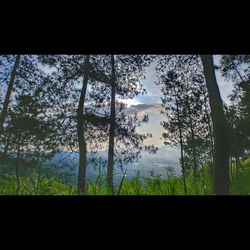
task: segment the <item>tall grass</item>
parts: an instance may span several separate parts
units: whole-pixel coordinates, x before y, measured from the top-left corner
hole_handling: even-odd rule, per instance
[[[141,176],[139,170],[132,179],[126,179],[126,171],[125,171],[120,181],[115,185],[116,195],[184,195],[182,176],[174,176],[172,172],[166,172],[167,177],[165,180],[159,175],[152,171],[149,177]],[[58,178],[39,173],[33,171],[31,174],[21,176],[21,180],[20,195],[77,195],[77,190],[76,185],[63,183]],[[250,158],[242,162],[243,170],[233,172],[233,177],[231,183],[230,194],[239,195],[245,194],[250,195]],[[193,175],[189,172],[186,177],[187,191],[188,195],[212,195],[212,186],[211,177],[209,174],[209,169],[205,168],[203,173],[197,173],[200,175],[197,179],[197,186],[195,189]],[[98,176],[95,180],[87,179],[86,195],[109,195],[106,172],[99,166]],[[12,173],[0,173],[0,195],[14,195],[16,190],[16,176]]]

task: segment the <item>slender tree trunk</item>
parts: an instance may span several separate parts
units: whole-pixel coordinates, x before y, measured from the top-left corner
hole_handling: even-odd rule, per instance
[[[197,187],[197,165],[196,152],[196,148],[194,140],[194,135],[192,135],[193,146],[192,150],[193,158],[194,174],[194,182],[195,190],[196,194],[198,192]]]
[[[235,158],[234,156],[235,160],[235,164],[236,172],[238,175],[241,169],[242,171],[242,165],[241,165],[239,157],[237,153],[235,153]]]
[[[202,175],[203,185],[203,189],[204,195],[206,193],[206,189],[205,184],[206,183],[205,180],[205,171],[203,163],[201,167]]]
[[[187,194],[186,178],[186,173],[185,168],[184,157],[183,148],[182,135],[181,128],[180,131],[180,138],[181,154],[181,159],[182,171],[183,183],[184,193]]]
[[[213,59],[212,55],[201,55],[201,59],[203,64],[205,78],[209,96],[209,101],[211,109],[212,119],[214,132],[215,142],[215,158],[214,181],[214,193],[217,195],[227,195],[229,192],[229,187],[230,183],[229,176],[229,152],[228,145],[227,128],[225,116],[222,101],[217,83],[215,74],[214,69]]]
[[[197,194],[197,164],[196,151],[195,140],[194,136],[193,123],[191,117],[190,118],[190,126],[191,132],[192,146],[193,162],[193,167],[194,181],[195,191]],[[189,110],[191,113],[190,107]]]
[[[88,78],[89,62],[90,57],[88,54],[85,59],[84,72],[84,76],[82,88],[77,111],[77,129],[78,135],[79,155],[79,162],[78,183],[78,194],[85,193],[86,189],[86,178],[87,160],[86,143],[84,133],[84,124],[85,124],[83,112],[84,112],[84,107],[87,89],[87,88],[89,77]]]
[[[210,168],[211,181],[213,181],[214,169],[214,157],[215,159],[214,153],[215,155],[214,149],[213,134],[211,124],[210,116],[207,109],[207,104],[205,104],[205,109],[208,125],[209,136],[211,149],[210,154],[211,161]]]
[[[233,157],[230,157],[230,169],[231,181],[233,178]]]
[[[179,109],[179,105],[176,97],[175,101],[176,99],[177,115],[178,122],[179,136],[180,140],[181,154],[181,165],[182,171],[183,183],[184,193],[187,194],[186,177],[186,173],[184,160],[183,145],[183,141],[182,130],[180,118]]]
[[[11,77],[8,86],[7,91],[6,93],[4,102],[2,111],[0,117],[0,134],[4,133],[3,132],[3,127],[7,114],[8,108],[10,101],[11,94],[15,80],[17,69],[20,63],[20,55],[17,55],[15,61],[14,66],[12,70]]]
[[[234,155],[235,163],[236,174],[238,175],[239,173],[239,168],[237,159],[236,155]]]
[[[17,150],[16,165],[16,179],[17,181],[16,194],[19,195],[20,189],[20,180],[19,171],[19,167],[20,151],[20,141],[19,141],[17,146]]]
[[[116,86],[115,67],[114,63],[115,63],[114,55],[111,55],[111,66],[112,70],[111,85],[111,111],[109,137],[109,142],[108,157],[108,161],[107,176],[109,192],[112,194],[114,194],[113,172],[114,162],[114,148],[115,128],[115,98]]]
[[[235,168],[236,164],[235,159],[232,155],[232,176],[234,174],[236,170]]]
[[[236,161],[236,164],[237,168],[242,170],[242,165],[240,161],[240,158],[238,154],[237,153],[235,157]]]

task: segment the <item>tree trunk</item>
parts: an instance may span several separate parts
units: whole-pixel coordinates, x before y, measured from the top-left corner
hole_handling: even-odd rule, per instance
[[[16,179],[17,181],[16,194],[19,195],[20,189],[20,181],[19,170],[19,166],[20,150],[20,143],[19,141],[17,147],[17,151],[16,166]]]
[[[184,193],[187,194],[186,178],[186,174],[184,160],[183,148],[182,135],[181,128],[180,130],[180,137],[181,153],[181,161],[182,169],[183,183]]]
[[[9,146],[9,142],[8,140],[4,148],[4,151],[3,156],[5,160],[7,157]]]
[[[7,114],[8,108],[10,101],[11,94],[15,80],[17,69],[20,63],[20,61],[21,55],[17,55],[15,61],[14,66],[12,70],[11,77],[9,82],[8,87],[5,98],[2,111],[0,117],[0,133],[1,135],[3,131],[3,127]]]
[[[193,158],[193,162],[194,172],[193,170],[194,176],[194,182],[195,190],[196,194],[198,192],[197,187],[197,165],[196,152],[196,148],[194,138],[194,133],[192,130],[192,139],[193,143],[192,143],[193,145],[192,150]]]
[[[231,182],[233,178],[233,157],[230,157],[230,168]]]
[[[240,161],[240,158],[238,154],[236,154],[235,157],[236,162],[236,166],[238,170],[242,170],[242,165]]]
[[[114,194],[113,174],[114,160],[114,148],[115,128],[115,98],[116,86],[115,71],[115,67],[114,63],[115,63],[114,55],[111,55],[111,66],[112,70],[111,85],[111,117],[110,121],[109,140],[108,159],[107,177],[108,183],[109,192],[112,194]]]
[[[237,159],[236,155],[234,155],[235,163],[236,174],[238,175],[239,173],[239,168]]]
[[[215,154],[214,150],[213,133],[211,125],[211,121],[209,113],[207,109],[207,103],[205,103],[205,109],[208,125],[209,136],[211,149],[210,156],[211,159],[210,170],[211,181],[213,181],[214,169],[214,158],[215,158],[214,154]]]
[[[230,182],[229,177],[229,152],[228,145],[227,128],[225,116],[222,101],[217,83],[215,74],[214,69],[213,59],[212,55],[201,55],[201,59],[203,64],[205,78],[209,96],[209,101],[211,110],[215,141],[215,153],[214,186],[214,193],[217,195],[227,195],[229,192],[229,186]]]
[[[194,134],[193,124],[191,116],[191,112],[190,107],[188,107],[190,115],[190,126],[191,132],[192,146],[193,162],[193,169],[194,181],[195,191],[197,194],[197,165],[196,150]]]
[[[181,154],[181,165],[182,171],[183,183],[184,193],[187,194],[186,177],[185,165],[184,160],[183,147],[183,143],[182,130],[180,118],[179,109],[179,105],[176,97],[175,102],[176,100],[177,114],[178,123],[179,135],[180,140]]]
[[[240,159],[237,153],[234,154],[235,164],[236,173],[237,175],[241,172],[239,171],[242,170],[242,166],[240,162]]]
[[[203,192],[205,195],[207,190],[206,185],[206,184],[205,180],[206,182],[205,173],[204,165],[202,163],[201,170],[202,174],[203,186]]]
[[[84,72],[84,76],[82,88],[77,111],[77,131],[78,135],[79,155],[79,162],[78,183],[78,194],[85,193],[86,189],[86,178],[87,160],[86,143],[84,133],[84,125],[85,123],[83,114],[84,110],[85,98],[86,98],[87,86],[89,78],[88,75],[89,65],[89,61],[90,57],[88,54],[85,59]]]

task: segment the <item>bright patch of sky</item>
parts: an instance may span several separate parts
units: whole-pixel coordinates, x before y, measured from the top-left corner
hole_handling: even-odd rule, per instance
[[[142,103],[138,100],[134,99],[120,99],[122,100],[118,100],[126,104],[127,106],[127,108],[129,108],[134,105],[138,105]]]

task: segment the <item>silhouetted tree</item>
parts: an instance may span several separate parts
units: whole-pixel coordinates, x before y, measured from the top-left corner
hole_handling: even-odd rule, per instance
[[[115,103],[116,99],[116,82],[115,63],[115,59],[114,55],[111,55],[111,82],[110,80],[111,86],[111,94],[110,113],[110,120],[109,139],[108,157],[107,176],[108,184],[110,192],[114,194],[113,174],[114,158],[114,147],[115,129],[115,125],[116,107]]]
[[[211,111],[212,121],[212,126],[209,125],[208,130],[211,138],[212,133],[214,137],[214,190],[215,194],[224,194],[228,193],[229,186],[228,163],[228,152],[227,147],[228,147],[226,130],[225,117],[223,109],[222,102],[217,84],[214,73],[214,68],[213,63],[211,60],[212,56],[186,55],[171,55],[167,56],[161,56],[158,60],[157,71],[163,75],[170,70],[174,72],[183,79],[191,76],[195,79],[189,78],[190,83],[190,87],[183,90],[187,92],[189,88],[191,90],[194,82],[197,82],[198,86],[203,84],[205,79]],[[194,145],[196,145],[194,138],[192,140],[192,132],[191,134],[191,144],[194,150]],[[195,107],[189,108],[188,113],[193,112]],[[196,154],[193,149],[193,160]],[[190,103],[197,103],[195,102],[196,97]],[[204,112],[208,115],[204,116],[208,118],[209,112]],[[202,114],[201,120],[205,120]],[[203,97],[203,103],[206,103]],[[213,146],[212,139],[211,142],[211,146]],[[185,106],[190,107],[190,104]],[[215,130],[215,125],[216,127],[216,133]],[[186,97],[190,99],[189,96]]]
[[[115,151],[116,144],[119,145],[122,141],[126,146],[129,142],[134,146],[134,150],[130,147],[131,151],[122,149],[123,159],[130,161],[137,159],[142,148],[143,140],[147,138],[147,136],[136,133],[136,127],[140,125],[141,122],[147,122],[149,117],[145,116],[142,120],[137,119],[137,114],[133,117],[126,117],[122,109],[125,107],[116,100],[116,95],[122,99],[125,98],[132,98],[137,95],[146,93],[144,88],[143,90],[140,80],[144,78],[145,70],[152,60],[152,57],[137,55],[111,55],[110,61],[111,63],[111,78],[110,82],[111,86],[110,115],[109,146],[108,165],[107,173],[108,179],[108,184],[110,193],[114,194],[113,174]],[[143,148],[152,152],[157,149],[153,147]],[[119,111],[116,113],[117,105]],[[116,138],[117,136],[119,139],[119,144]],[[120,163],[122,158],[118,157]],[[134,126],[132,122],[132,121],[134,121]]]
[[[211,113],[213,124],[215,144],[215,153],[214,186],[214,190],[215,194],[222,195],[228,194],[229,190],[229,157],[227,128],[225,116],[222,101],[216,79],[212,55],[201,55],[201,58],[204,70],[204,74],[208,91],[209,97],[209,101],[211,109]]]
[[[184,126],[183,118],[184,120],[183,111],[182,98],[181,96],[183,87],[183,82],[179,81],[178,77],[179,76],[172,71],[168,71],[167,75],[162,75],[159,83],[163,85],[161,89],[163,93],[162,102],[162,106],[164,107],[164,111],[161,112],[166,116],[166,120],[161,123],[164,128],[167,132],[163,133],[163,136],[165,145],[169,145],[180,146],[181,158],[181,162],[184,190],[185,194],[187,193],[186,180],[186,171],[184,159],[184,150],[183,152],[184,144],[184,140],[183,136],[184,132]]]
[[[17,70],[18,67],[20,63],[20,55],[17,55],[15,59],[15,61],[13,67],[11,71],[11,76],[8,85],[7,90],[4,101],[3,106],[0,117],[0,134],[1,134],[3,130],[3,126],[7,115],[8,108],[10,101],[11,95],[13,88],[13,86],[15,81]]]
[[[37,55],[24,55],[10,56],[6,55],[1,57],[0,63],[1,61],[0,69],[2,74],[1,77],[1,81],[3,81],[3,88],[6,84],[6,89],[5,100],[3,104],[3,108],[1,114],[1,124],[2,132],[4,132],[4,124],[8,127],[8,109],[11,109],[12,105],[15,105],[17,98],[21,95],[37,95],[39,89],[46,83],[46,75],[40,67],[38,61]],[[4,133],[0,133],[1,141],[1,148],[5,147],[4,148],[4,155],[7,155],[9,143],[8,138]],[[42,98],[39,99],[42,100]]]
[[[250,141],[250,131],[249,127],[250,121],[250,55],[222,55],[220,63],[221,61],[220,69],[222,74],[226,80],[231,80],[234,84],[234,88],[233,92],[230,96],[231,101],[227,109],[227,119],[230,131],[230,154],[231,158],[235,158],[236,165],[237,169],[241,166],[240,161],[240,157],[244,157],[247,153],[249,149]]]
[[[27,95],[20,95],[17,99],[16,104],[11,108],[9,116],[10,116],[9,120],[8,125],[5,132],[8,136],[10,151],[15,151],[16,165],[17,193],[19,195],[20,187],[20,179],[19,174],[20,158],[34,158],[38,153],[44,154],[54,149],[50,141],[51,137],[54,132],[53,121],[46,119],[46,111],[43,105],[39,102],[38,98]]]
[[[208,123],[209,115],[209,109],[206,102],[207,96],[207,92],[205,86],[204,78],[201,66],[192,60],[199,59],[196,57],[192,58],[192,56],[180,56],[173,55],[169,56],[164,56],[160,58],[156,69],[159,75],[158,80],[159,78],[158,84],[162,85],[163,98],[162,99],[165,110],[166,120],[162,123],[164,128],[169,132],[163,134],[166,143],[171,145],[180,146],[181,152],[181,162],[183,175],[183,179],[185,179],[185,170],[192,168],[194,176],[194,184],[197,192],[197,187],[198,169],[200,160],[198,156],[202,155],[197,153],[198,148],[198,143],[204,142],[203,151],[206,147],[206,152],[209,152],[211,146],[207,139],[210,133],[209,128],[211,129],[210,123]],[[185,189],[185,180],[183,180],[184,184],[184,191]]]

